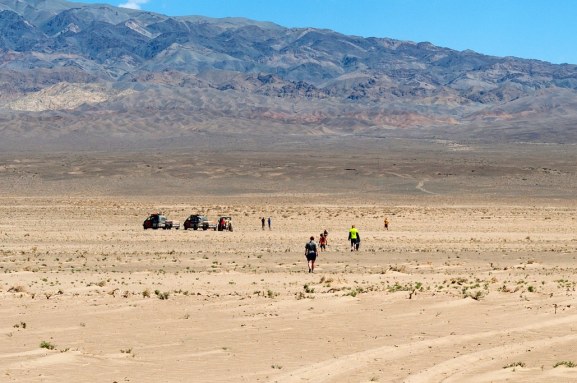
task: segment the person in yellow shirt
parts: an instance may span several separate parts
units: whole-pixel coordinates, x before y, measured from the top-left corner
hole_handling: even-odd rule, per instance
[[[354,251],[356,248],[357,241],[359,237],[359,233],[357,229],[356,230],[355,225],[352,225],[351,229],[349,230],[349,234],[348,239],[350,240],[351,246],[351,251]]]

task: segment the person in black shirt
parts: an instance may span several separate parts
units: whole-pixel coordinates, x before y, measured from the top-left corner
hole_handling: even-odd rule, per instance
[[[306,243],[305,248],[305,255],[308,261],[309,273],[314,273],[314,268],[317,255],[318,251],[317,249],[317,245],[314,240],[314,236],[310,236],[310,241]]]

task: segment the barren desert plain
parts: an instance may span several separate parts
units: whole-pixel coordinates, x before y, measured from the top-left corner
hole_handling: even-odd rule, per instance
[[[577,382],[577,219],[577,151],[574,145],[501,144],[489,146],[444,141],[312,138],[277,141],[253,143],[234,139],[149,149],[50,152],[2,150],[0,159],[0,382],[150,383],[165,382]],[[143,219],[156,210],[181,223],[192,213],[233,216],[234,231],[142,230]],[[305,241],[325,229],[329,232],[329,248],[320,254],[314,274],[308,273],[304,252]],[[361,231],[361,251],[351,253],[346,234],[352,223]],[[260,217],[272,217],[272,229],[261,230]],[[383,230],[383,218],[389,217],[390,231]]]

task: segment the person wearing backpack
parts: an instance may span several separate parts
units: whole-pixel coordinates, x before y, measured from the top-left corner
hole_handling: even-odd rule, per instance
[[[349,231],[348,240],[350,240],[351,246],[351,252],[355,250],[357,246],[357,237],[359,234],[358,229],[355,228],[355,225],[352,225],[351,229]]]
[[[314,240],[314,236],[310,236],[310,241],[306,243],[305,248],[305,256],[307,260],[309,269],[309,273],[314,273],[314,268],[316,259],[318,254],[317,245]]]

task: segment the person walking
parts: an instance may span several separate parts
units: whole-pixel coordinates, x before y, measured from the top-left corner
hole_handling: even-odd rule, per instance
[[[384,220],[384,229],[388,231],[389,229],[389,222],[388,217],[385,217]]]
[[[265,218],[263,217],[261,217],[262,230],[265,230]]]
[[[360,244],[361,240],[360,234],[358,233],[357,232],[357,236],[355,244],[355,250],[358,251],[359,251]]]
[[[326,250],[327,240],[326,235],[325,237],[324,233],[321,233],[319,239],[319,243],[320,251],[324,251]]]
[[[349,239],[351,246],[351,252],[355,250],[357,241],[357,238],[359,234],[358,230],[355,227],[355,225],[352,225],[351,229],[349,231],[348,239]]]
[[[268,227],[270,231],[271,229],[271,221],[272,223],[271,217],[268,217]]]
[[[314,240],[314,236],[310,236],[310,241],[305,244],[305,256],[307,260],[308,264],[309,273],[314,273],[315,262],[317,257],[318,252],[317,249],[317,245]]]

